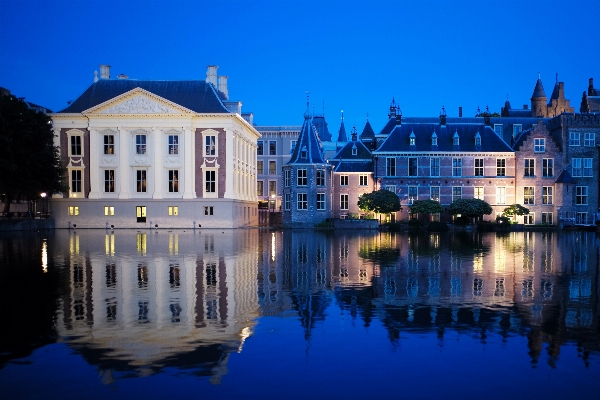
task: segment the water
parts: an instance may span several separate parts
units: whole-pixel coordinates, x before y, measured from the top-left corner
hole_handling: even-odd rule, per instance
[[[559,398],[579,396],[594,398],[600,388],[599,269],[598,235],[591,233],[430,234],[422,235],[363,232],[274,231],[245,229],[189,231],[81,230],[5,234],[0,237],[0,384],[3,398],[200,398],[210,396],[217,398],[395,398]]]

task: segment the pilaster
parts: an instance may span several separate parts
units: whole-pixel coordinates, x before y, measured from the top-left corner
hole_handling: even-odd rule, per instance
[[[161,128],[153,127],[152,129],[153,133],[153,137],[154,157],[153,163],[155,168],[154,173],[154,186],[153,199],[163,199],[163,190],[165,170],[164,165],[164,153],[166,152],[165,145],[164,146],[165,141],[163,137]]]
[[[130,149],[129,143],[131,136],[127,130],[119,127],[119,145],[118,149],[119,153],[119,182],[120,186],[118,199],[126,199],[130,198],[130,193],[131,183],[130,179],[131,171],[131,167],[129,159]]]
[[[92,199],[96,199],[100,197],[99,184],[99,176],[101,171],[99,169],[99,158],[98,153],[99,149],[98,144],[98,130],[94,129],[89,129],[90,153],[90,160],[89,164],[90,170],[90,192],[88,198]]]
[[[194,163],[193,150],[194,148],[192,134],[192,127],[184,127],[184,151],[183,172],[184,184],[183,199],[192,199],[196,197],[194,189]]]

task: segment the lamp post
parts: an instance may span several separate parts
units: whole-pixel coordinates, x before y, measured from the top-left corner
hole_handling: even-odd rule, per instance
[[[46,199],[47,193],[43,192],[41,193],[42,203],[42,216],[47,219],[46,206],[45,201],[46,203]]]
[[[270,206],[271,212],[274,212],[275,206],[275,202],[276,202],[275,198],[276,198],[275,194],[272,194],[271,197],[271,208]]]

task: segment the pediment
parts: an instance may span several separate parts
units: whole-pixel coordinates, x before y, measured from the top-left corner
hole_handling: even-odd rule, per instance
[[[135,88],[130,91],[125,93],[84,111],[83,114],[105,115],[140,114],[148,115],[149,114],[167,114],[171,115],[176,114],[189,114],[194,112],[175,103],[154,94],[141,88]]]

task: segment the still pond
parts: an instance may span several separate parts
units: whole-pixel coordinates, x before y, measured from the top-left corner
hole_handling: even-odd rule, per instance
[[[0,397],[8,399],[201,398],[287,399],[456,398],[514,399],[595,398],[600,392],[599,235],[585,232],[450,233],[413,235],[404,233],[285,231],[241,229],[233,230],[64,230],[0,234]]]

